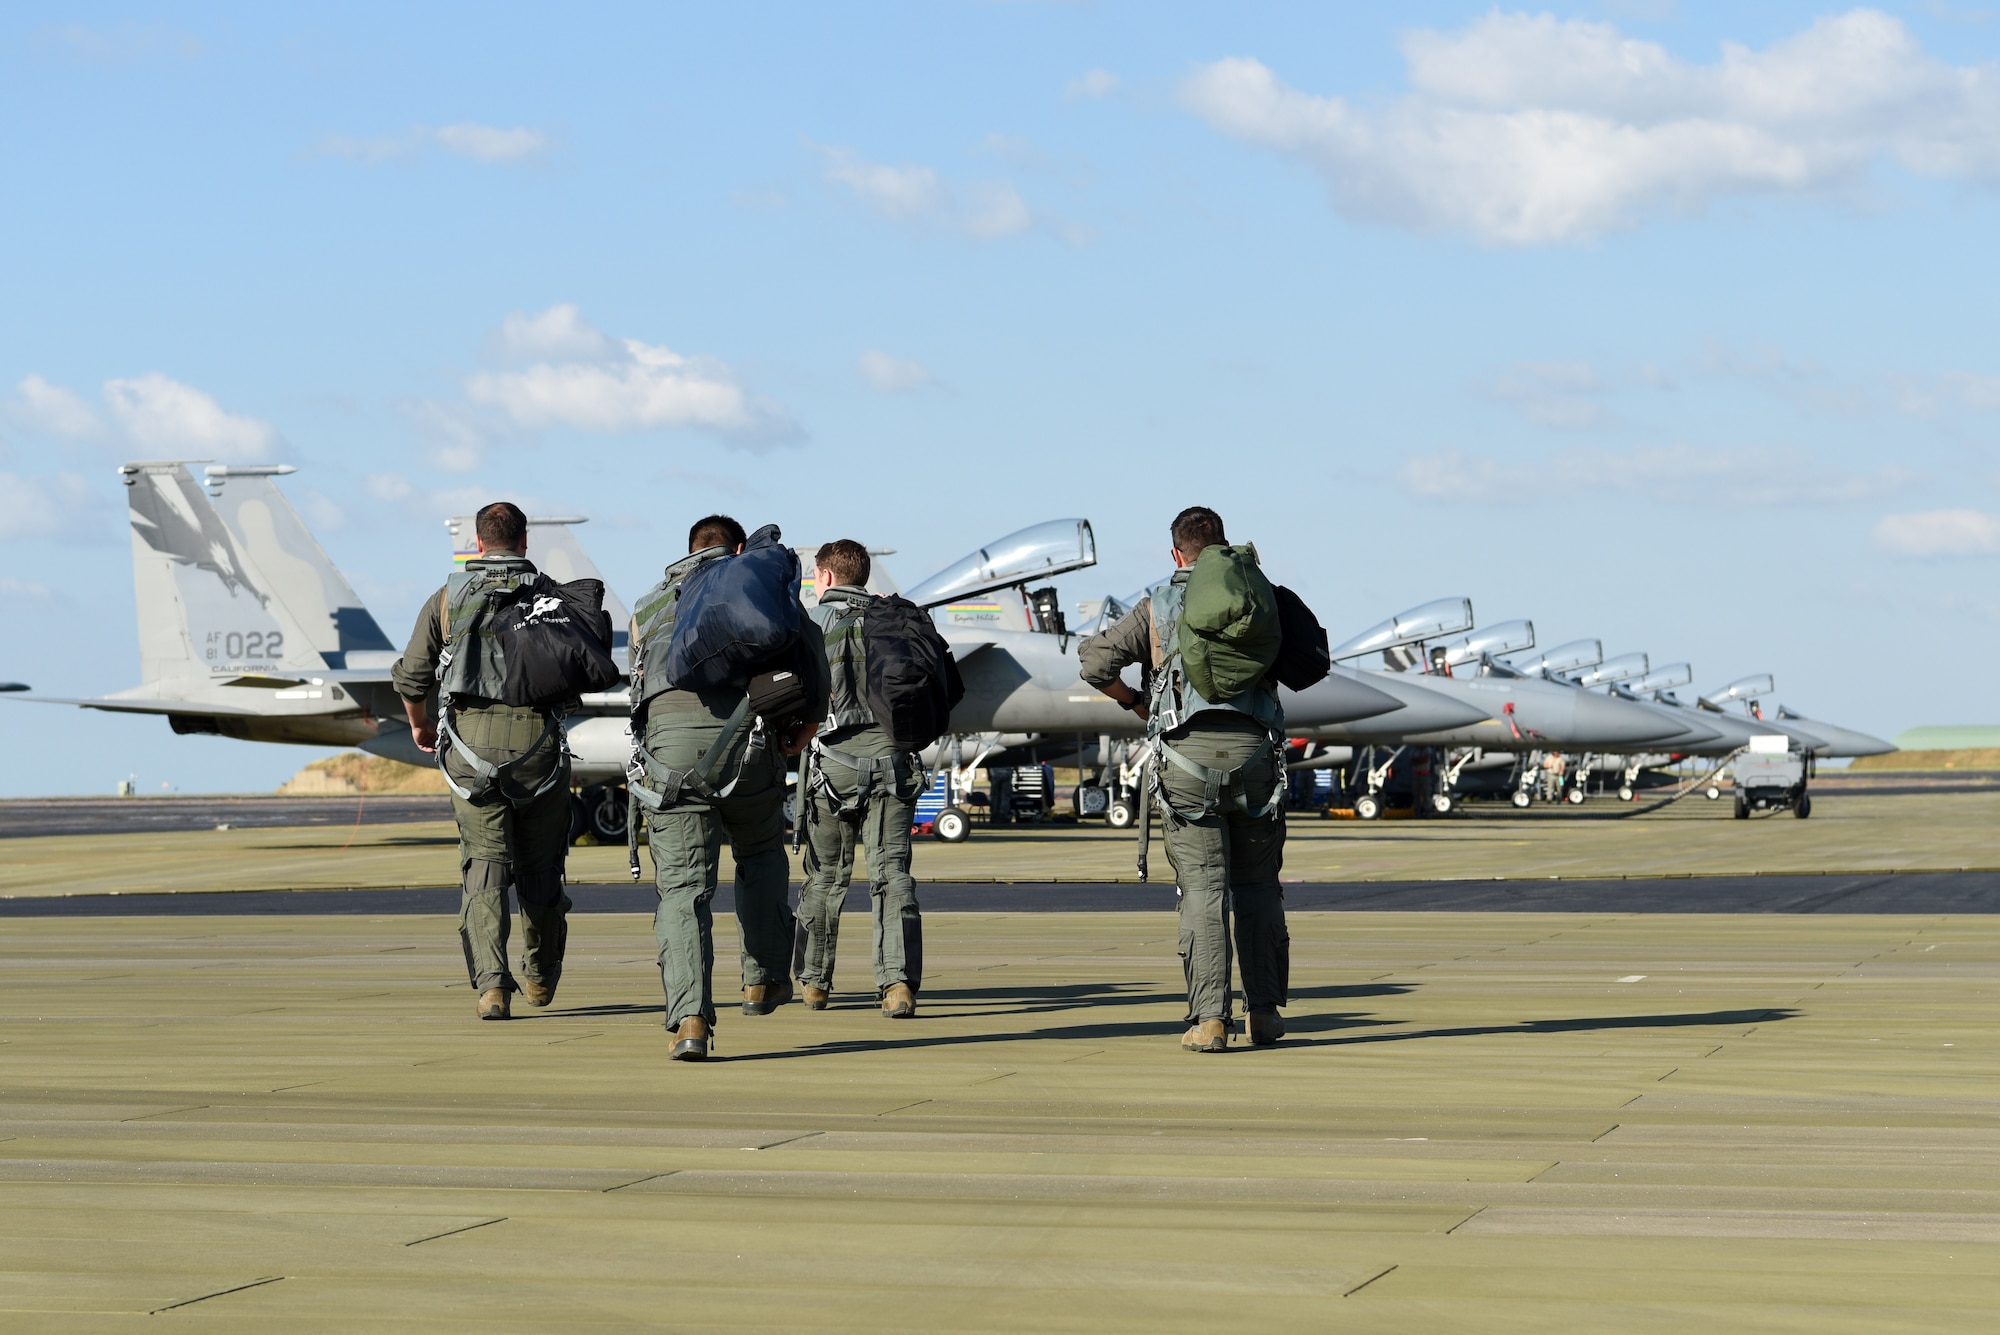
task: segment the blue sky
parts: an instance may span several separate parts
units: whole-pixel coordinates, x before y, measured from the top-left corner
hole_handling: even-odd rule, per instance
[[[1532,616],[1547,643],[1583,636],[1695,664],[1700,686],[1771,670],[1789,706],[1887,736],[1914,724],[1992,721],[1983,672],[1911,673],[1926,661],[1992,662],[2000,645],[1994,186],[2000,179],[2000,19],[1972,6],[1701,5],[1633,0],[1526,12],[1477,5],[917,4],[590,7],[585,18],[486,6],[7,6],[0,25],[0,607],[0,675],[67,695],[117,690],[137,681],[120,460],[179,456],[296,464],[286,488],[395,640],[449,563],[441,520],[495,495],[594,519],[580,535],[628,598],[657,576],[693,517],[718,507],[810,541],[843,534],[893,548],[906,582],[1024,523],[1082,513],[1097,526],[1101,568],[1063,581],[1066,600],[1130,590],[1160,573],[1166,518],[1187,502],[1213,503],[1340,636],[1420,600],[1468,594],[1485,621]],[[163,722],[0,704],[10,792],[268,788],[313,753],[170,734]]]

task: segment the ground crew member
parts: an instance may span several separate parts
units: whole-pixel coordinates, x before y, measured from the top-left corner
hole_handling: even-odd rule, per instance
[[[742,1012],[764,1016],[790,1000],[794,921],[790,906],[789,861],[783,844],[787,757],[801,751],[825,709],[828,687],[822,674],[810,694],[807,718],[788,738],[767,738],[760,728],[743,726],[712,769],[717,795],[712,801],[682,790],[649,817],[648,832],[659,897],[654,926],[674,1060],[705,1060],[717,1019],[712,987],[713,949],[711,903],[718,886],[721,843],[728,837],[735,865],[734,897],[741,942]],[[697,771],[746,694],[740,685],[699,691],[667,690],[653,697],[647,709],[643,742],[654,766],[684,775]],[[687,557],[667,568],[660,594],[667,595],[703,563],[742,552],[748,536],[739,522],[717,514],[700,520],[690,529]],[[825,664],[818,626],[802,617],[800,664]]]
[[[462,874],[461,941],[480,1020],[510,1019],[510,994],[518,990],[535,1007],[550,1004],[561,976],[570,903],[563,889],[570,820],[569,759],[554,709],[501,705],[496,682],[491,700],[459,692],[451,698],[443,769],[452,786]],[[480,589],[509,589],[536,578],[536,568],[526,557],[527,520],[521,509],[505,501],[482,507],[475,520],[478,556],[466,563],[466,573],[491,577],[482,581],[456,577],[424,603],[406,649],[391,673],[418,748],[433,753],[439,749],[438,672],[449,627],[477,625],[479,611],[465,602]],[[506,890],[511,882],[519,899],[524,949],[518,978],[506,964],[511,922]]]
[[[1175,627],[1161,609],[1177,608],[1194,562],[1210,545],[1227,545],[1222,519],[1210,508],[1192,507],[1178,514],[1171,527],[1174,578],[1150,591],[1125,618],[1079,645],[1082,678],[1153,726],[1152,781],[1163,808],[1164,839],[1179,890],[1179,948],[1189,998],[1182,1047],[1195,1052],[1224,1052],[1232,1026],[1231,966],[1232,920],[1251,1039],[1258,1046],[1276,1043],[1285,1031],[1278,1009],[1287,1001],[1289,941],[1279,880],[1284,848],[1282,710],[1268,680],[1219,705],[1186,692],[1181,699],[1160,667],[1174,644]],[[1140,663],[1144,696],[1119,678],[1124,667]]]
[[[922,922],[910,869],[915,802],[922,785],[921,765],[914,756],[899,752],[867,706],[862,619],[872,598],[866,591],[872,560],[862,544],[845,539],[823,545],[815,555],[819,603],[809,613],[824,632],[831,682],[829,714],[808,755],[801,815],[807,825],[806,880],[797,909],[804,958],[798,975],[808,1009],[824,1010],[832,989],[841,909],[849,886],[857,842],[864,847],[869,878],[874,980],[882,1011],[890,1018],[913,1017],[922,973]]]

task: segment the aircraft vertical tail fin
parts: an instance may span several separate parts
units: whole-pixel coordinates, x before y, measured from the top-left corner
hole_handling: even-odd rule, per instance
[[[259,571],[181,460],[129,462],[119,470],[128,488],[137,618],[144,683],[217,681],[243,677],[279,677],[325,669],[325,665],[293,619],[269,592]]]
[[[349,655],[395,652],[394,646],[274,481],[296,470],[284,465],[210,466],[204,472],[217,511],[263,581],[267,595],[289,612],[312,650],[332,669],[360,666]]]

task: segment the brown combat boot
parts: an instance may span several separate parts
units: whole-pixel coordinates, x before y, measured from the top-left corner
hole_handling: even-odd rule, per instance
[[[896,983],[889,986],[885,991],[882,998],[882,1009],[885,1016],[892,1019],[912,1018],[916,1013],[915,994],[906,983]]]
[[[768,1015],[791,1000],[794,994],[792,982],[788,979],[773,983],[746,986],[743,990],[742,1012],[747,1015],[757,1016]]]
[[[1202,1053],[1218,1053],[1226,1051],[1229,1034],[1229,1024],[1220,1018],[1201,1022],[1187,1029],[1180,1044],[1186,1051]]]
[[[520,984],[522,995],[527,1003],[538,1008],[546,1007],[551,1004],[559,981],[542,982],[523,979]]]
[[[822,1011],[829,1008],[829,991],[807,983],[803,988],[804,1004],[809,1010]]]
[[[1255,1046],[1273,1046],[1284,1036],[1286,1030],[1284,1020],[1276,1011],[1250,1011],[1248,1018],[1248,1030],[1251,1043]]]
[[[510,1020],[510,994],[507,989],[496,987],[485,991],[479,995],[476,1004],[476,1014],[480,1020]]]
[[[680,1061],[700,1061],[706,1059],[709,1051],[710,1029],[706,1021],[698,1015],[686,1018],[676,1030],[669,1060]]]

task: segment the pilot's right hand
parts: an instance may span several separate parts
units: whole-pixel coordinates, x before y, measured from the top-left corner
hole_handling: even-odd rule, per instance
[[[437,728],[434,722],[427,721],[412,728],[413,739],[420,750],[426,753],[435,753],[437,746]]]

